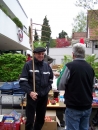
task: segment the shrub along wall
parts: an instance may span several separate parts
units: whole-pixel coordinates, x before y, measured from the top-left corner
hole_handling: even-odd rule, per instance
[[[15,24],[20,28],[23,29],[23,25],[21,21],[16,17],[12,18],[8,12],[6,8],[3,7],[3,5],[0,5],[0,9],[11,19],[12,19]]]
[[[1,55],[0,56],[0,81],[3,82],[10,81],[14,81],[18,79],[20,74],[21,74],[22,70],[23,67],[26,60],[26,56],[25,56],[21,54],[16,54],[9,53]]]

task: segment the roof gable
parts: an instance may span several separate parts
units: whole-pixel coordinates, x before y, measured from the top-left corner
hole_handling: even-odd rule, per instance
[[[75,40],[77,40],[81,38],[85,38],[83,39],[87,38],[87,32],[75,32],[72,34],[72,38]]]

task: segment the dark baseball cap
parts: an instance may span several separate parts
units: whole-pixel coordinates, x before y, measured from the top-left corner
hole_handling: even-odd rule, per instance
[[[34,49],[33,52],[34,53],[45,52],[47,50],[43,47],[38,47]]]

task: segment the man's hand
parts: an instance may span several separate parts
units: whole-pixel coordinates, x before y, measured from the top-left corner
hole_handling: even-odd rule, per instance
[[[60,73],[58,72],[53,72],[54,76],[59,77],[60,75]]]
[[[31,93],[30,91],[30,97],[34,100],[38,99],[37,98],[38,93],[37,95],[37,93],[32,91]]]

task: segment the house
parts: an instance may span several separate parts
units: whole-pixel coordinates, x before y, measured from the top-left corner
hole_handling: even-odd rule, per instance
[[[80,40],[78,39],[82,38],[86,39],[87,37],[87,32],[73,32],[72,37],[72,39],[76,40]]]
[[[29,39],[28,35],[27,34],[27,30],[28,26],[27,24],[28,18],[24,10],[18,0],[0,0],[0,51],[12,50],[21,51],[23,54],[23,51],[30,50]]]
[[[88,10],[87,21],[87,36],[90,40],[92,43],[92,47],[93,51],[96,49],[98,49],[98,10]]]
[[[83,39],[83,40],[86,45],[86,47],[91,47],[91,43],[90,43],[88,38],[87,37],[87,32],[73,32],[72,35],[72,45],[78,42],[80,42],[81,39]]]

